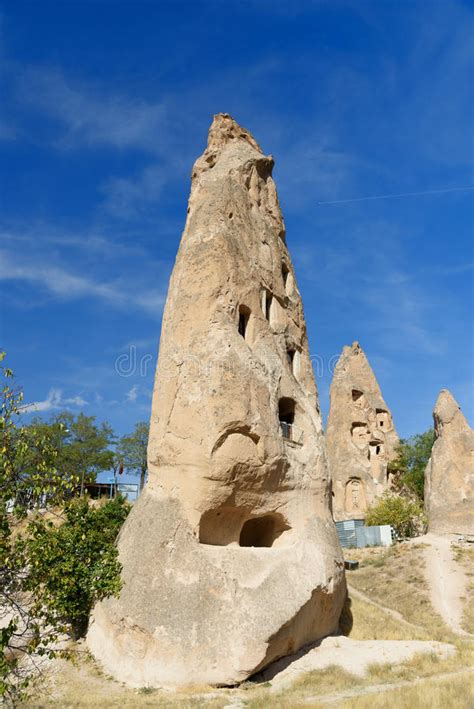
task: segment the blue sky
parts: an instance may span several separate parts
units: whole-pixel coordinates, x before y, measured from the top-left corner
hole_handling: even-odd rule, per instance
[[[426,430],[439,389],[449,387],[473,422],[473,190],[473,137],[473,48],[474,6],[472,2],[335,1],[119,2],[21,2],[1,4],[1,214],[0,229],[1,341],[27,400],[46,415],[68,408],[108,420],[120,435],[131,430],[136,421],[148,419],[163,304],[185,217],[191,165],[204,148],[213,113],[230,112],[277,161],[274,173],[287,226],[287,237],[304,303],[312,355],[318,357],[317,378],[323,411],[327,415],[331,364],[344,345],[359,339],[372,364],[401,436]],[[402,193],[410,196],[363,200],[358,198]]]

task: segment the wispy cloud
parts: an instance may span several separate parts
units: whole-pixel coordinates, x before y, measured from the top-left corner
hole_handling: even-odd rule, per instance
[[[140,175],[135,178],[113,177],[106,181],[100,190],[105,194],[104,208],[114,216],[126,219],[140,215],[145,208],[151,203],[157,202],[169,177],[166,168],[162,165],[151,165],[144,169]]]
[[[61,389],[53,388],[49,392],[47,398],[44,400],[23,405],[21,408],[21,413],[43,412],[65,408],[69,406],[80,407],[88,406],[88,402],[80,395],[64,398]]]
[[[34,250],[39,248],[44,249],[50,247],[59,247],[64,251],[68,250],[82,252],[89,254],[107,255],[108,259],[133,256],[142,257],[147,256],[145,251],[137,242],[126,243],[115,234],[113,238],[95,229],[82,232],[75,232],[71,230],[65,231],[50,223],[43,221],[33,220],[26,223],[19,220],[15,222],[6,221],[0,225],[0,238],[4,245],[11,244],[16,247],[20,245]]]
[[[131,148],[154,152],[163,144],[166,110],[162,101],[148,102],[118,95],[104,94],[100,87],[89,84],[81,86],[72,84],[60,70],[41,67],[26,71],[20,79],[18,93],[21,100],[39,109],[61,123],[63,127],[63,132],[57,144],[66,148],[77,148],[83,146],[110,146],[118,148]]]
[[[155,316],[160,314],[165,298],[162,292],[150,290],[145,292],[139,291],[129,287],[125,288],[119,284],[115,283],[100,282],[85,276],[57,266],[46,265],[43,261],[35,263],[27,263],[24,258],[2,251],[0,255],[0,281],[16,280],[35,284],[45,289],[52,295],[63,300],[68,300],[80,298],[95,298],[103,301],[110,305],[124,308],[135,307]]]

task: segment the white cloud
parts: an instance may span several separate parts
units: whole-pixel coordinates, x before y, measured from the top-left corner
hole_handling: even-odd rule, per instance
[[[139,292],[115,283],[100,282],[89,277],[73,273],[61,267],[44,265],[44,257],[40,263],[25,263],[24,257],[20,258],[4,251],[0,253],[0,281],[14,280],[35,283],[43,287],[52,295],[65,300],[79,298],[97,298],[117,307],[135,307],[155,315],[160,314],[165,298],[161,292],[153,291]]]
[[[135,385],[126,393],[126,398],[128,402],[133,403],[137,402],[138,391],[138,387],[139,386]]]
[[[70,404],[75,406],[79,406],[79,407],[88,405],[89,402],[84,399],[79,395],[73,397],[67,398],[62,401],[62,403],[66,404]]]
[[[61,389],[53,388],[49,392],[47,397],[45,400],[23,405],[21,408],[22,413],[43,412],[56,409],[64,408],[69,405],[80,407],[87,406],[88,402],[83,397],[79,395],[67,398],[63,398],[62,391]]]

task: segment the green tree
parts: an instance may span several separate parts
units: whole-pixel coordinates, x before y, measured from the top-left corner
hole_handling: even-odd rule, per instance
[[[415,536],[423,532],[426,525],[426,521],[421,503],[417,500],[407,498],[387,490],[380,500],[367,511],[365,520],[366,526],[387,525],[392,526],[396,531],[398,535],[404,537],[409,536]]]
[[[126,469],[132,471],[137,472],[140,476],[140,491],[144,487],[147,471],[147,449],[149,433],[149,424],[144,422],[140,422],[135,425],[133,433],[122,437],[117,446],[116,456],[123,464]]]
[[[424,433],[415,435],[408,439],[402,439],[397,450],[397,455],[394,461],[390,464],[389,471],[393,476],[395,488],[400,491],[404,490],[409,493],[416,495],[419,500],[423,500],[424,496],[424,474],[435,438],[434,430],[431,428]]]
[[[31,522],[26,536],[23,540],[23,549],[31,567],[26,584],[27,590],[35,592],[36,603],[45,610],[48,622],[56,626],[60,624],[65,625],[75,640],[83,636],[87,628],[90,611],[94,603],[110,595],[117,595],[121,588],[120,573],[121,567],[118,561],[115,539],[131,507],[121,495],[99,507],[92,507],[86,498],[76,499],[67,504],[63,513],[64,521],[59,526],[51,520],[40,518]]]
[[[25,519],[29,509],[38,503],[56,505],[69,494],[76,484],[75,478],[57,474],[57,451],[42,429],[19,426],[23,397],[23,392],[13,389],[13,374],[11,369],[0,364],[0,375],[2,379],[0,401],[0,615],[2,620],[0,634],[0,697],[12,698],[27,687],[30,673],[21,660],[25,657],[50,652],[58,631],[55,627],[44,625],[42,608],[36,608],[33,600],[25,585],[29,570],[28,560],[20,544],[21,533],[25,526]],[[0,363],[4,361],[5,353],[0,351]]]
[[[100,457],[105,445],[91,446],[89,450],[98,454],[86,457],[78,444],[79,453],[68,458],[64,454],[64,449],[72,434],[79,439],[81,427],[77,433],[70,427],[71,417],[57,418],[51,425],[37,420],[27,425],[21,426],[22,393],[13,388],[13,375],[10,369],[1,365],[6,354],[0,352],[0,375],[3,379],[0,395],[0,698],[13,703],[26,694],[28,685],[36,670],[36,658],[41,655],[56,656],[58,635],[69,631],[75,638],[86,625],[88,610],[96,600],[117,592],[120,588],[119,567],[114,539],[128,511],[128,506],[121,497],[99,508],[89,508],[88,499],[69,499],[79,486],[78,473],[94,474],[94,465],[105,466],[110,458]],[[110,440],[110,430],[102,428],[103,439]],[[65,466],[64,460],[72,461]]]
[[[86,416],[81,413],[76,416],[68,412],[63,412],[49,422],[49,426],[54,428],[60,425],[64,433],[58,451],[58,458],[57,463],[58,469],[69,475],[73,475],[79,479],[81,497],[84,492],[84,487],[87,482],[94,482],[98,473],[105,470],[110,470],[113,466],[114,454],[110,447],[115,441],[113,430],[107,422],[98,425],[94,416]]]

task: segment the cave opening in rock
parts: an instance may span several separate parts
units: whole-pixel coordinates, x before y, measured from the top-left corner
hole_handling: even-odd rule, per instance
[[[239,312],[238,331],[241,336],[246,340],[247,329],[250,316],[251,312],[249,308],[242,304],[239,308]]]
[[[238,544],[242,547],[271,547],[276,539],[286,527],[281,524],[281,522],[276,515],[270,514],[256,517],[247,520],[242,527]]]
[[[266,293],[265,308],[265,316],[268,322],[270,322],[271,316],[271,309],[273,297],[269,292]]]
[[[279,400],[279,409],[278,414],[283,437],[289,440],[293,439],[292,433],[295,416],[295,402],[292,398],[284,397]]]
[[[390,416],[387,410],[376,408],[376,418],[377,426],[382,429],[389,430],[391,427]]]
[[[287,351],[287,355],[288,361],[290,365],[291,370],[293,371],[293,366],[296,352],[295,348],[291,347],[288,347]]]

